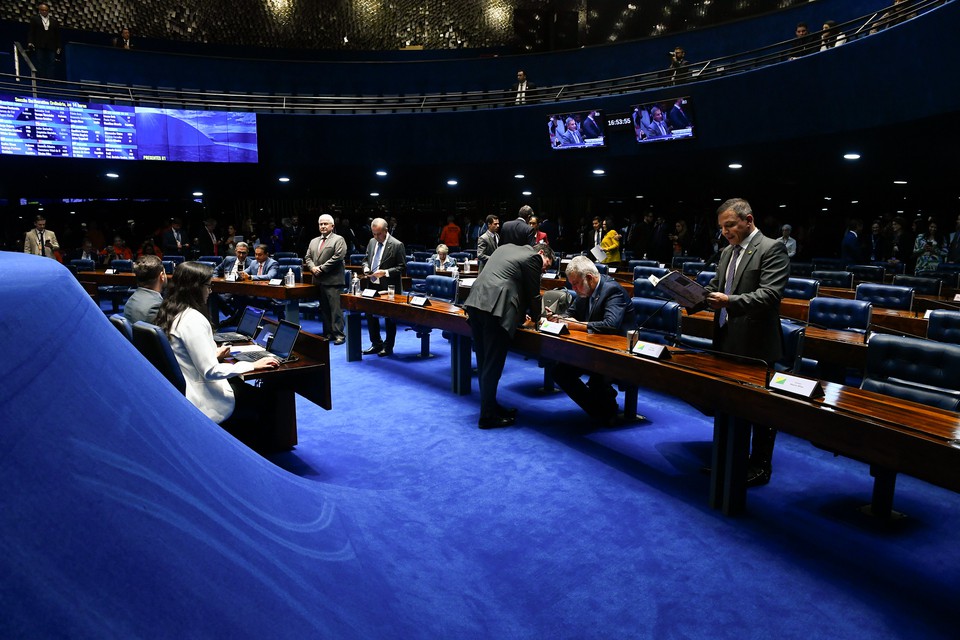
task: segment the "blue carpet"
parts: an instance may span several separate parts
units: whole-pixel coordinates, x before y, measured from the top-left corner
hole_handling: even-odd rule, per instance
[[[501,384],[502,402],[521,409],[520,426],[496,431],[477,430],[477,399],[450,394],[448,347],[435,331],[432,359],[420,360],[413,332],[401,332],[394,357],[346,363],[344,347],[332,347],[334,409],[328,412],[299,399],[300,445],[266,460],[243,447],[196,411],[135,353],[63,267],[33,256],[0,253],[0,334],[11,376],[0,390],[0,608],[0,637],[575,638],[952,638],[960,565],[953,544],[960,522],[960,499],[956,494],[901,476],[895,506],[911,516],[894,527],[878,527],[854,509],[869,499],[871,484],[867,467],[780,435],[771,485],[750,491],[748,516],[729,519],[707,508],[707,477],[698,470],[708,460],[711,425],[698,411],[661,395],[643,394],[640,405],[648,420],[616,429],[584,433],[585,417],[563,394],[540,394],[541,371],[535,362],[511,355]]]

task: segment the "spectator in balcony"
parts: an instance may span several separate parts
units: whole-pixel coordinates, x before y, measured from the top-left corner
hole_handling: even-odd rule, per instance
[[[123,27],[118,36],[114,37],[113,42],[113,47],[129,50],[133,48],[130,31],[129,27]]]
[[[546,232],[540,230],[539,219],[535,216],[531,216],[529,223],[534,232],[534,244],[550,244]]]
[[[517,73],[517,82],[513,85],[511,90],[515,95],[515,104],[525,104],[527,96],[527,91],[531,91],[537,87],[534,84],[528,80],[524,70],[519,70]]]
[[[821,45],[820,50],[823,51],[843,45],[846,41],[846,36],[837,26],[835,21],[828,20],[824,22],[821,34]]]
[[[55,65],[59,60],[62,50],[61,45],[60,26],[57,20],[49,15],[49,6],[45,3],[41,3],[38,7],[38,15],[33,16],[30,20],[27,41],[27,49],[34,54],[34,61],[38,76],[52,79],[55,75]]]
[[[687,81],[690,77],[689,63],[685,58],[685,50],[678,45],[670,55],[671,61],[669,65],[671,81],[675,84]]]
[[[909,239],[904,228],[904,220],[900,217],[895,217],[891,223],[890,233],[884,251],[887,261],[890,265],[895,266],[902,262],[910,259],[910,252],[912,248],[909,244]]]
[[[621,260],[621,247],[622,237],[616,228],[614,224],[613,218],[608,217],[603,222],[602,229],[604,234],[600,246],[606,255],[602,261],[605,264],[618,265]]]
[[[865,240],[865,245],[869,261],[880,261],[884,259],[883,250],[885,245],[881,229],[881,224],[879,220],[875,220],[871,225],[871,231]]]
[[[809,53],[815,50],[815,39],[809,32],[808,25],[804,22],[800,22],[796,25],[795,32],[795,38],[791,45],[790,54],[788,59],[792,60]]]

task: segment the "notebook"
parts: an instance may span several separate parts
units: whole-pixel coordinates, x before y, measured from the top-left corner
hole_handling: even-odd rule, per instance
[[[253,340],[265,311],[254,307],[247,306],[244,310],[237,328],[236,332],[223,332],[214,334],[214,340],[219,343],[226,342],[236,342]]]
[[[232,354],[235,360],[252,362],[271,355],[275,357],[282,363],[294,360],[293,351],[300,332],[300,325],[284,320],[280,320],[269,349],[265,351],[248,351]]]

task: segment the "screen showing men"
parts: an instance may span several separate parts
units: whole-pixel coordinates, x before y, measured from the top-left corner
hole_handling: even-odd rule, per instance
[[[579,112],[550,115],[548,122],[548,130],[551,148],[556,149],[603,147],[605,145],[602,114],[598,109]]]
[[[632,117],[635,135],[638,143],[645,143],[690,138],[694,137],[694,129],[692,111],[689,97],[680,97],[675,99],[659,101],[647,104],[637,105],[632,108]]]
[[[183,110],[81,103],[76,101],[0,95],[0,153],[8,155],[111,159],[198,162],[258,162],[256,113]]]

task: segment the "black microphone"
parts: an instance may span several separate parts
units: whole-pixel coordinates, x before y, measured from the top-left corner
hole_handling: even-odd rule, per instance
[[[706,354],[715,356],[721,359],[746,364],[751,364],[763,366],[765,370],[765,378],[764,387],[769,384],[773,371],[772,364],[763,359],[716,350],[703,347],[692,348],[685,345],[677,344],[675,346],[679,352],[698,354]]]

